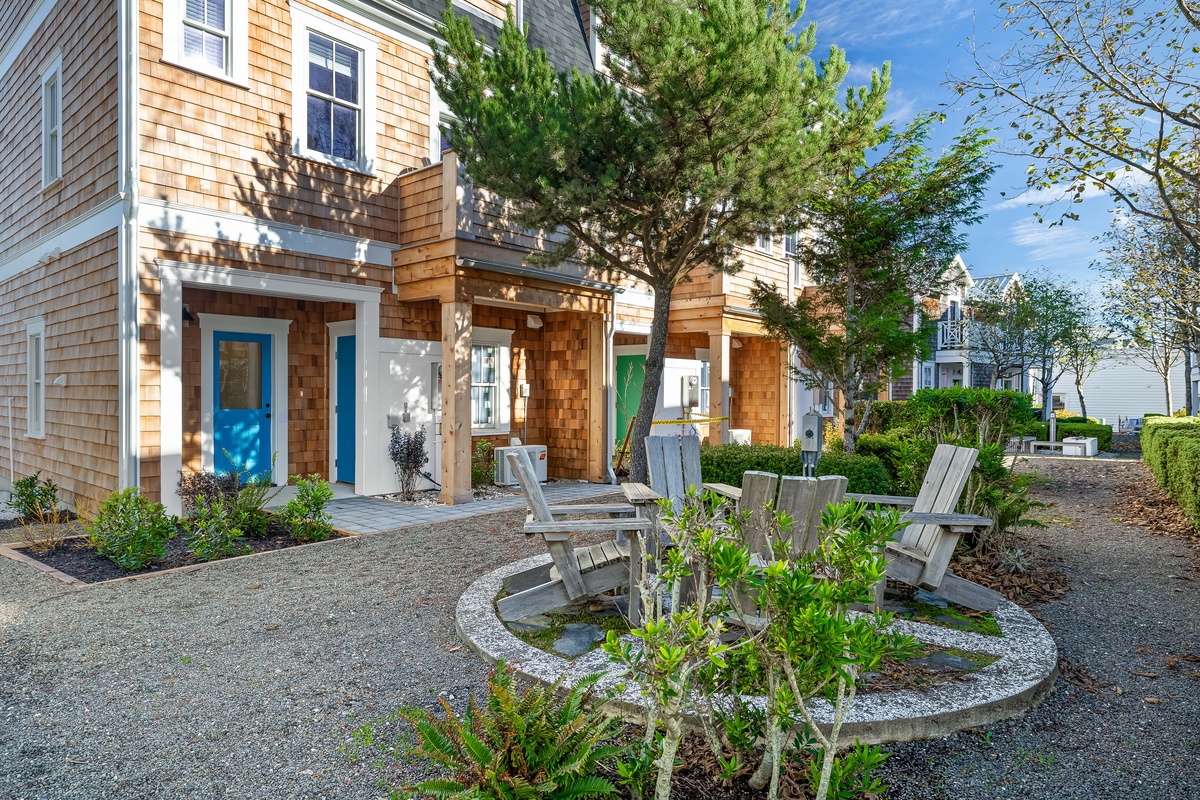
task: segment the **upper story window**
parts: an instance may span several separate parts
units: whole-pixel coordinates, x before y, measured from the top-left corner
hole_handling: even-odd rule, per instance
[[[246,86],[248,82],[248,0],[165,0],[163,12],[163,59],[189,69]]]
[[[758,234],[756,238],[756,249],[765,253],[770,254],[772,251],[771,235],[770,231],[763,231]]]
[[[61,57],[57,57],[41,74],[42,136],[42,183],[44,187],[57,182],[62,176],[62,68]]]
[[[231,36],[228,0],[185,0],[185,10],[183,22],[183,55],[186,62],[199,64],[223,73],[227,71]]]
[[[292,17],[294,150],[298,155],[332,165],[365,172],[373,170],[375,145],[375,63],[379,40],[352,26],[333,20],[305,7],[292,3]]]
[[[308,41],[307,128],[307,146],[309,150],[337,159],[357,163],[360,156],[362,135],[361,80],[360,68],[362,53],[357,49],[310,31]]]
[[[35,438],[44,438],[45,399],[44,374],[44,321],[40,318],[26,322],[27,340],[27,436]]]

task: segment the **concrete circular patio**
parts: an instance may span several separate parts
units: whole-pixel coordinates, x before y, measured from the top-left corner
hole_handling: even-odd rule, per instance
[[[1026,713],[1049,693],[1057,674],[1058,650],[1047,629],[1016,604],[1004,600],[994,615],[1004,636],[996,637],[898,619],[895,628],[927,644],[998,656],[998,660],[970,674],[970,679],[910,690],[858,695],[842,730],[845,742],[856,738],[872,744],[934,738]],[[598,649],[570,661],[537,648],[513,636],[496,615],[494,603],[505,577],[549,561],[549,555],[539,555],[511,563],[477,579],[458,600],[455,619],[460,638],[489,662],[505,660],[527,679],[551,683],[563,675],[568,685],[584,676],[612,669],[606,655]],[[616,691],[610,706],[633,723],[645,719],[640,697],[631,684],[617,692],[621,677],[608,673],[598,684],[599,692]],[[819,700],[813,710],[819,722],[832,721],[832,708]]]

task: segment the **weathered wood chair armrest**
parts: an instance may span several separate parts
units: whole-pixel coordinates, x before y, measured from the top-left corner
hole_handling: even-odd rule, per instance
[[[978,515],[953,513],[908,512],[903,515],[902,519],[910,524],[919,525],[935,525],[952,529],[969,529],[987,527],[992,524],[992,520]]]
[[[638,483],[623,483],[621,488],[628,502],[634,505],[644,505],[656,502],[663,497],[655,492],[646,484]]]
[[[742,489],[731,485],[720,483],[709,483],[707,482],[702,485],[704,489],[713,491],[719,495],[729,498],[736,501],[740,501],[742,494]]]
[[[525,523],[524,532],[528,534],[561,534],[619,531],[648,531],[652,529],[654,522],[645,518],[618,518],[605,520],[573,520],[548,522],[530,521]]]
[[[556,517],[570,515],[598,515],[602,514],[622,516],[633,516],[636,512],[636,507],[630,504],[623,504],[610,503],[606,504],[560,505],[550,505],[550,512]]]
[[[917,498],[904,496],[891,496],[848,492],[845,496],[856,501],[874,505],[896,506],[911,507],[915,504]]]

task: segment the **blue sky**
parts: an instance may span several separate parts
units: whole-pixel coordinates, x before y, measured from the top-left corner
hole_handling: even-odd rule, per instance
[[[846,49],[850,67],[849,84],[864,84],[869,78],[871,68],[890,60],[893,69],[888,116],[901,125],[923,110],[943,110],[958,99],[947,84],[948,74],[966,75],[972,63],[967,40],[990,43],[997,54],[1010,43],[1008,32],[993,32],[997,25],[996,4],[963,0],[882,0],[809,0],[803,21],[815,21],[818,26],[818,54],[826,54],[831,43]],[[1048,224],[1069,207],[1063,203],[1044,210],[1047,222],[1038,222],[1029,199],[1049,199],[1047,191],[1037,197],[1025,189],[1024,173],[1030,159],[996,155],[1000,167],[990,185],[984,207],[987,218],[968,230],[969,246],[961,255],[976,276],[1006,272],[1051,272],[1086,286],[1094,284],[1099,275],[1088,267],[1097,258],[1100,245],[1094,238],[1108,229],[1112,204],[1105,196],[1092,197],[1069,208],[1081,218],[1052,227]],[[961,128],[966,113],[953,110],[935,134],[938,147],[948,143]]]

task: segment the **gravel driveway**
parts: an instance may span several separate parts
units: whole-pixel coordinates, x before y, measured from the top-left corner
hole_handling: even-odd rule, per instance
[[[137,581],[70,589],[20,564],[0,557],[0,798],[252,798],[377,797],[372,778],[362,776],[340,752],[354,726],[405,705],[427,705],[442,691],[459,697],[482,686],[488,669],[453,637],[452,614],[457,597],[475,577],[504,563],[545,550],[543,544],[518,532],[525,513],[511,512],[278,552],[210,565],[196,572],[153,576]]]
[[[507,561],[542,551],[542,544],[518,534],[521,511],[217,563],[199,571],[72,591],[4,558],[0,563],[0,798],[376,798],[366,765],[351,765],[340,750],[354,727],[405,704],[428,705],[439,692],[460,697],[481,687],[487,668],[452,637],[453,602],[473,578]],[[1111,488],[1124,480],[1147,478],[1138,462],[1030,459],[1054,484],[1038,489],[1041,499],[1057,501],[1055,525],[1034,537],[1073,579],[1070,593],[1036,612],[1051,626],[1063,656],[1114,685],[1092,694],[1062,681],[1044,705],[1022,720],[938,741],[894,746],[885,772],[892,800],[990,800],[994,798],[1164,800],[1200,798],[1200,682],[1166,666],[1167,656],[1200,652],[1200,577],[1191,552],[1178,542],[1149,535],[1113,521]]]
[[[1200,573],[1196,554],[1178,541],[1154,536],[1116,521],[1111,489],[1124,482],[1153,479],[1142,463],[1128,460],[1071,460],[1060,458],[1030,458],[1027,465],[1052,481],[1036,490],[1038,499],[1053,503],[1054,526],[1033,532],[1032,539],[1071,577],[1071,589],[1062,599],[1034,610],[1050,626],[1063,657],[1112,685],[1090,693],[1061,679],[1048,701],[1025,718],[937,741],[891,746],[884,780],[893,786],[888,800],[990,800],[1003,797],[1055,800],[1197,800],[1200,796],[1200,679],[1184,677],[1184,670],[1200,671],[1199,663],[1183,663],[1169,670],[1166,657],[1200,653]]]

